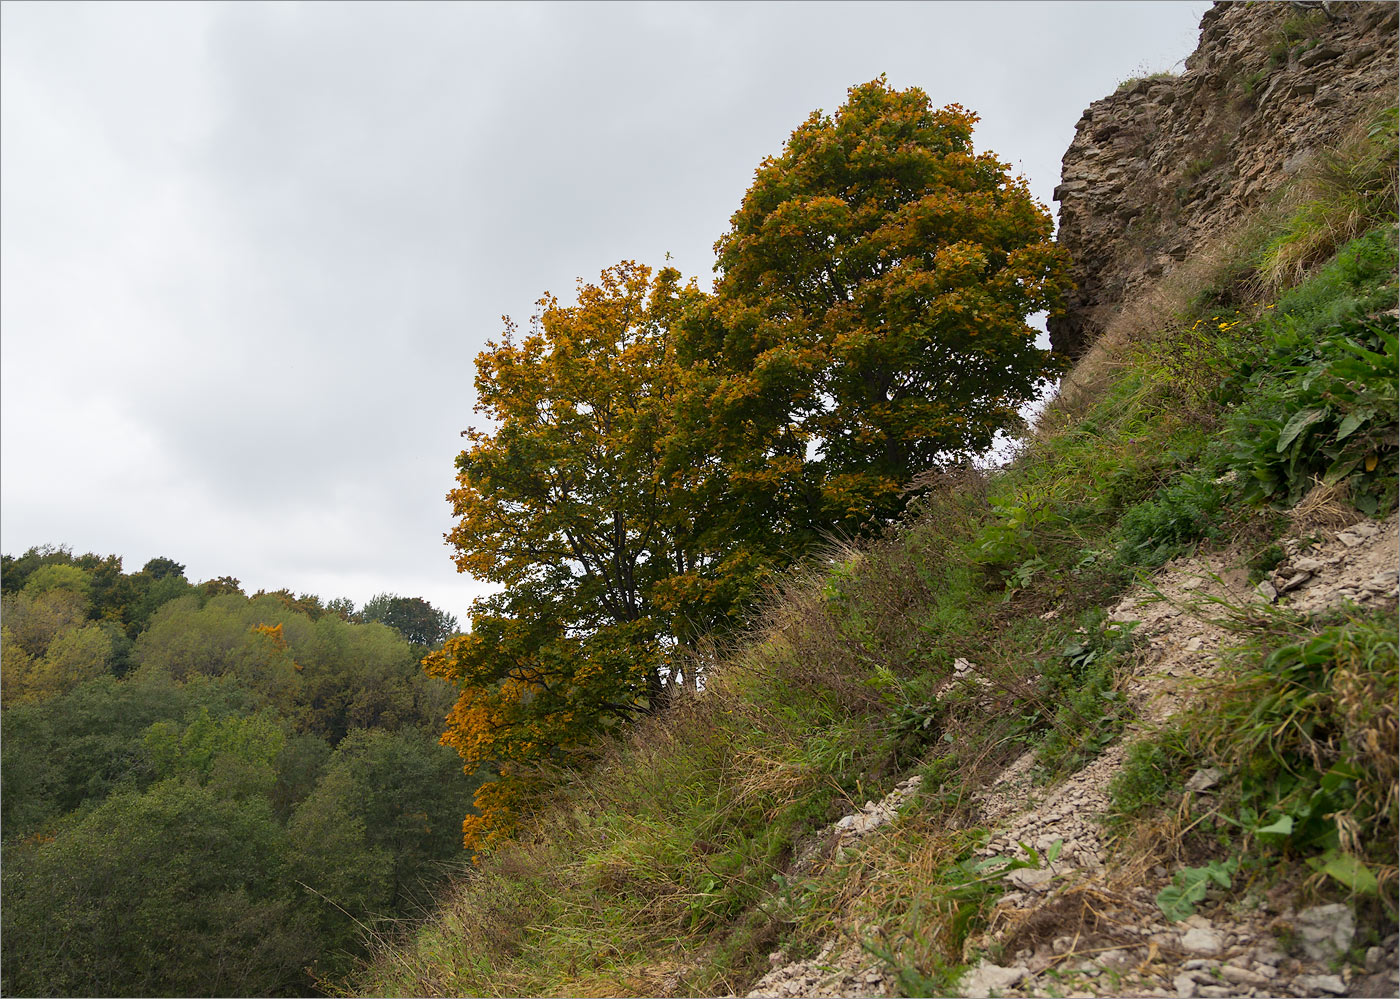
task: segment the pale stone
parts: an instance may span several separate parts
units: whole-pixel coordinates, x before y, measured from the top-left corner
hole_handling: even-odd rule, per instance
[[[1337,975],[1303,975],[1295,979],[1295,985],[1303,989],[1307,995],[1319,996],[1325,993],[1333,995],[1342,995],[1348,990],[1341,977]]]
[[[1022,868],[1010,872],[1007,876],[1008,881],[1019,888],[1027,890],[1041,890],[1055,877],[1052,871],[1045,869]]]
[[[1028,973],[1028,969],[1022,966],[1007,968],[984,962],[965,976],[962,983],[962,992],[969,999],[988,999],[993,991],[1002,993],[1023,979]]]
[[[1345,954],[1351,943],[1355,930],[1354,915],[1349,907],[1339,902],[1328,905],[1313,907],[1300,912],[1294,920],[1294,926],[1299,944],[1307,957],[1314,961],[1326,962]]]
[[[1183,973],[1176,976],[1173,980],[1179,999],[1194,999],[1197,993],[1197,984],[1190,974]]]
[[[1220,969],[1222,978],[1230,982],[1251,987],[1261,987],[1267,985],[1268,979],[1254,971],[1233,965],[1225,965]]]
[[[1180,942],[1181,948],[1190,953],[1213,956],[1220,952],[1222,944],[1220,934],[1216,931],[1199,927],[1194,927],[1181,935]]]
[[[1121,971],[1133,964],[1133,957],[1127,951],[1120,949],[1113,949],[1105,952],[1099,956],[1099,963],[1103,968],[1116,971]]]
[[[1198,771],[1189,779],[1185,786],[1186,791],[1199,792],[1212,787],[1219,783],[1222,773],[1218,768],[1207,768]]]

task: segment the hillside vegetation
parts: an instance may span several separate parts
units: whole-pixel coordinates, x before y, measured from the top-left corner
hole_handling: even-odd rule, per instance
[[[420,599],[380,595],[364,607],[281,591],[248,596],[229,577],[192,584],[179,564],[161,557],[128,574],[120,559],[42,547],[3,561],[3,954],[0,987],[8,995],[256,995],[313,993],[319,976],[344,974],[362,956],[362,929],[424,911],[450,863],[460,862],[460,821],[478,782],[464,774],[458,756],[436,742],[451,691],[417,665],[430,644],[440,644],[454,623]]]
[[[1290,204],[1248,219],[1210,262],[1184,266],[1155,324],[1128,329],[1092,356],[1008,466],[991,470],[952,465],[919,478],[922,495],[879,538],[829,546],[771,583],[746,632],[722,645],[700,691],[603,738],[567,766],[534,768],[535,808],[453,885],[429,920],[384,938],[374,961],[344,987],[365,995],[744,995],[780,949],[788,960],[814,956],[838,933],[853,935],[905,995],[949,994],[972,963],[1011,867],[986,864],[979,801],[996,774],[1034,748],[1034,779],[1046,785],[1084,768],[1132,727],[1128,761],[1111,791],[1112,869],[1180,865],[1185,879],[1157,902],[1168,920],[1218,900],[1209,885],[1240,883],[1307,901],[1343,900],[1357,913],[1363,950],[1396,930],[1396,626],[1394,599],[1310,615],[1278,605],[1218,607],[1238,649],[1218,664],[1208,697],[1149,732],[1138,726],[1123,682],[1140,650],[1132,622],[1106,614],[1128,588],[1183,553],[1231,549],[1261,582],[1282,559],[1281,537],[1393,512],[1397,504],[1396,135],[1394,109],[1363,125],[1356,141],[1297,183]],[[889,831],[846,850],[827,828],[915,774],[922,778]],[[1211,803],[1181,792],[1194,773],[1219,770]],[[1013,866],[1038,867],[1054,858],[1030,849]]]

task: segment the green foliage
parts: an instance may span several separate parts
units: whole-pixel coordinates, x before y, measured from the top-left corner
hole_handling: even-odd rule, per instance
[[[5,852],[3,920],[6,943],[1,960],[6,994],[123,995],[247,995],[296,989],[309,954],[307,937],[287,922],[291,903],[282,867],[283,836],[270,813],[256,801],[220,798],[214,789],[176,780],[165,781],[144,792],[121,792],[47,841]]]
[[[232,796],[239,797],[258,792],[267,793],[275,779],[274,763],[283,748],[285,736],[270,713],[213,719],[206,705],[201,705],[198,714],[183,728],[169,721],[157,722],[143,735],[142,744],[148,765],[156,781],[176,776],[206,786],[214,779],[230,780],[229,770],[243,771],[231,777],[239,783]],[[224,771],[216,775],[216,767]]]
[[[1270,621],[1210,693],[1209,707],[1200,707],[1155,738],[1135,745],[1110,790],[1115,813],[1124,818],[1175,808],[1175,796],[1192,770],[1213,765],[1224,774],[1214,806],[1200,818],[1205,831],[1216,829],[1241,839],[1241,851],[1262,859],[1299,856],[1347,890],[1365,894],[1378,891],[1373,866],[1392,862],[1396,844],[1394,739],[1397,684],[1397,621],[1393,612],[1383,612],[1318,626],[1283,616]],[[1183,918],[1203,896],[1208,877],[1202,871],[1183,871],[1161,905],[1171,919]]]
[[[0,722],[4,851],[4,991],[31,994],[291,994],[311,992],[316,977],[345,974],[363,952],[363,933],[422,909],[460,851],[458,824],[474,789],[455,754],[430,734],[451,703],[449,690],[420,671],[414,651],[399,633],[382,624],[352,624],[311,595],[223,593],[212,597],[192,587],[171,559],[152,560],[141,573],[125,575],[117,558],[74,558],[63,549],[37,549],[5,564],[25,584],[5,587],[3,615],[4,701]],[[130,653],[140,668],[118,679],[115,660]]]
[[[1215,539],[1222,535],[1220,527],[1229,497],[1227,489],[1217,482],[1196,474],[1187,474],[1162,489],[1151,499],[1135,505],[1124,511],[1120,523],[1122,539],[1118,557],[1123,563],[1154,567],[1181,553],[1192,543],[1201,539]]]
[[[396,728],[407,725],[437,725],[451,702],[447,686],[422,674],[414,649],[396,632],[380,624],[356,625],[331,614],[314,621],[271,594],[253,599],[229,593],[208,600],[202,607],[194,594],[165,603],[137,641],[133,655],[142,675],[164,675],[181,682],[196,677],[232,679],[258,694],[299,729],[338,742],[353,728]]]
[[[325,766],[314,791],[299,803],[286,828],[294,847],[289,861],[297,881],[309,892],[308,907],[317,920],[322,940],[319,974],[332,977],[350,970],[364,928],[378,928],[395,913],[415,912],[431,904],[431,887],[440,880],[445,867],[461,857],[459,819],[469,806],[475,782],[464,778],[457,755],[418,731],[391,732],[359,730],[343,741]]]
[[[150,559],[142,568],[141,572],[156,581],[160,581],[170,577],[184,577],[185,566],[178,563],[171,559],[162,556]]]
[[[75,565],[49,564],[41,567],[30,575],[24,587],[24,593],[36,598],[42,595],[56,591],[74,594],[86,605],[90,594],[90,584],[86,573]]]
[[[0,717],[3,728],[3,766],[4,796],[0,796],[5,839],[28,835],[41,829],[47,820],[100,802],[120,784],[137,781],[144,759],[141,748],[141,736],[150,725],[161,718],[182,718],[192,698],[167,680],[122,683],[109,676],[83,683],[68,693],[36,705],[7,706]]]
[[[1161,807],[1179,793],[1189,774],[1188,768],[1194,760],[1183,742],[1183,736],[1173,729],[1152,737],[1138,740],[1129,746],[1123,765],[1110,783],[1109,794],[1112,803],[1111,818],[1117,822],[1149,814]]]
[[[1090,615],[1088,627],[1055,655],[1043,661],[1040,668],[1039,695],[1025,719],[1033,726],[1050,725],[1039,751],[1039,763],[1051,773],[1071,772],[1094,758],[1116,738],[1129,716],[1124,698],[1116,688],[1121,660],[1131,647],[1131,626],[1105,623],[1100,615]]]
[[[1172,884],[1158,892],[1155,899],[1157,905],[1169,922],[1177,922],[1187,918],[1194,913],[1196,905],[1204,900],[1212,885],[1229,891],[1238,862],[1232,858],[1224,862],[1212,861],[1203,867],[1183,868],[1174,875]]]
[[[0,604],[0,613],[4,617],[3,626],[15,647],[25,655],[34,658],[42,658],[55,638],[80,626],[86,619],[86,596],[69,590],[57,589],[38,593],[23,592],[6,596]]]
[[[358,616],[361,621],[382,623],[396,630],[410,643],[427,648],[439,647],[448,637],[457,632],[458,624],[455,617],[434,607],[424,599],[416,597],[403,597],[393,594],[384,593],[377,595],[365,604]]]
[[[1281,301],[1278,315],[1266,325],[1271,336],[1270,356],[1249,377],[1246,403],[1230,417],[1231,463],[1245,478],[1245,500],[1295,503],[1316,480],[1347,484],[1358,507],[1369,514],[1389,509],[1395,501],[1397,393],[1400,360],[1394,316],[1363,318],[1354,315],[1376,295],[1372,258],[1389,258],[1393,269],[1394,249],[1372,236],[1349,248],[1312,285],[1301,288],[1293,301]],[[1328,286],[1341,282],[1350,295],[1329,294]]]
[[[298,810],[297,816],[332,801],[340,803],[352,818],[362,824],[367,848],[381,851],[389,859],[387,904],[403,912],[424,905],[431,899],[427,892],[436,866],[462,859],[459,831],[461,816],[468,810],[475,783],[463,774],[460,760],[450,748],[438,744],[428,732],[414,729],[395,731],[361,729],[342,741],[326,766],[315,791]]]

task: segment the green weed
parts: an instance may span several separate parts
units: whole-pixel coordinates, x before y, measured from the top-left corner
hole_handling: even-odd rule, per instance
[[[1057,653],[1040,664],[1039,701],[1027,717],[1032,725],[1048,724],[1048,731],[1038,751],[1039,764],[1051,775],[1071,772],[1094,758],[1119,735],[1130,714],[1117,684],[1121,666],[1132,645],[1131,627],[1104,621],[1101,612],[1089,616],[1089,625]]]
[[[1190,544],[1199,540],[1219,538],[1229,497],[1228,490],[1216,481],[1196,474],[1187,474],[1160,490],[1154,498],[1125,510],[1120,523],[1122,538],[1118,557],[1123,564],[1156,567],[1186,550]]]
[[[1201,867],[1182,869],[1174,875],[1172,884],[1157,893],[1155,902],[1169,922],[1176,922],[1188,918],[1195,910],[1195,906],[1205,899],[1210,888],[1214,886],[1229,891],[1233,875],[1238,865],[1237,859],[1231,858],[1225,861],[1212,861]]]
[[[1249,624],[1255,635],[1209,692],[1208,700],[1166,730],[1134,746],[1109,790],[1119,825],[1171,809],[1188,775],[1200,767],[1213,766],[1223,773],[1208,809],[1200,805],[1191,823],[1203,835],[1219,834],[1253,864],[1297,857],[1348,892],[1377,895],[1384,884],[1394,905],[1397,795],[1396,766],[1397,617],[1393,611],[1357,616],[1318,626],[1280,614]],[[1181,874],[1162,908],[1171,918],[1182,918],[1213,875]]]

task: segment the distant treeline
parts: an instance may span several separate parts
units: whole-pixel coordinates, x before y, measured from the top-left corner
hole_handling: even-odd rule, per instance
[[[138,572],[124,573],[121,558],[46,547],[3,558],[0,617],[3,748],[3,992],[30,995],[227,995],[308,994],[350,968],[367,934],[385,931],[394,919],[419,912],[460,853],[461,819],[480,779],[464,775],[459,757],[436,738],[454,695],[447,685],[424,674],[418,660],[456,630],[456,620],[420,599],[383,594],[357,611],[352,602],[283,591],[245,595],[237,580],[225,577],[194,584],[170,558],[153,558]]]

